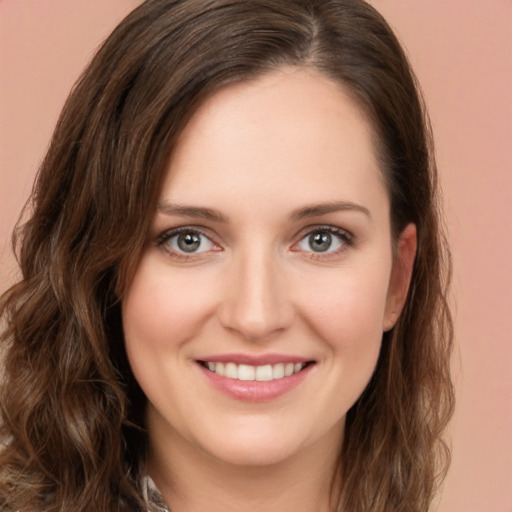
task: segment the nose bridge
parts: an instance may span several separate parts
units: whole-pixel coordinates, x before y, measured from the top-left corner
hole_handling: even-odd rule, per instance
[[[287,296],[284,276],[276,254],[272,246],[262,244],[251,244],[236,254],[232,263],[231,277],[226,284],[228,288],[222,307],[221,319],[224,326],[241,334],[244,338],[252,340],[265,339],[288,326],[292,315],[292,309]]]

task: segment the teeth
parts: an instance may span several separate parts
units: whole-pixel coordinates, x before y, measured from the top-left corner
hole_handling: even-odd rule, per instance
[[[225,376],[224,364],[222,363],[216,363],[215,368],[215,373],[219,374],[217,375]]]
[[[279,363],[281,364],[276,364],[272,369],[272,375],[273,379],[283,378],[285,376],[284,365],[285,364]]]
[[[229,378],[234,379],[238,378],[238,373],[236,364],[230,362],[225,365],[224,372],[224,376]]]
[[[255,368],[254,366],[244,365],[239,365],[238,368],[238,379],[240,380],[251,381],[255,380]]]
[[[285,376],[289,376],[293,374],[294,372],[294,365],[293,363],[289,363],[287,364],[286,364],[284,372]]]
[[[266,365],[264,366],[260,366],[256,367],[256,380],[259,381],[269,381],[273,379],[272,372],[272,366],[270,365]]]
[[[221,376],[244,381],[269,381],[289,376],[302,370],[306,365],[303,363],[280,363],[273,365],[254,366],[242,364],[238,365],[232,362],[226,363],[221,363],[207,362],[206,365],[210,371],[214,372]]]

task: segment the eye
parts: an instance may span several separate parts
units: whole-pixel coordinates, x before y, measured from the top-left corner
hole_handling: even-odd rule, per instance
[[[352,237],[346,231],[330,226],[316,228],[301,239],[297,245],[298,249],[302,251],[314,253],[320,255],[323,253],[328,254],[338,253],[348,246],[353,245]]]
[[[157,244],[169,253],[181,257],[187,257],[188,254],[192,255],[206,252],[214,250],[218,250],[216,244],[209,238],[199,230],[188,228],[182,228],[166,232],[157,239]]]

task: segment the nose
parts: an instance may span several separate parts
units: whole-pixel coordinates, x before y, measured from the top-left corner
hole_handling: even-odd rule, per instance
[[[287,329],[293,320],[293,306],[289,298],[289,289],[282,271],[279,267],[276,256],[270,251],[261,250],[240,256],[233,261],[229,278],[225,283],[225,296],[220,305],[218,314],[222,325],[227,329],[250,341],[264,341]]]

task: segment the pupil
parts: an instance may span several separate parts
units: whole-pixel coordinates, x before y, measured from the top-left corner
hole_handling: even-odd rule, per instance
[[[186,233],[188,234],[183,234],[178,237],[178,245],[180,249],[186,252],[193,252],[199,247],[201,243],[200,238],[197,234],[190,233]]]
[[[332,241],[332,237],[330,233],[324,232],[320,232],[310,236],[310,244],[314,251],[319,252],[323,252],[329,249],[331,245]]]

